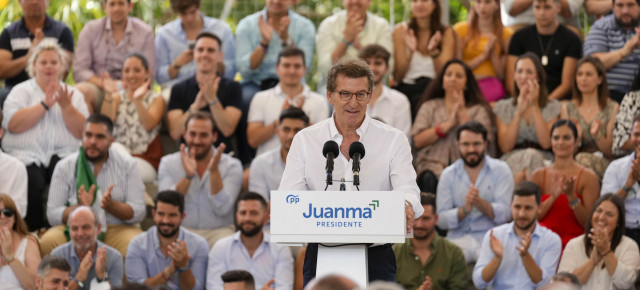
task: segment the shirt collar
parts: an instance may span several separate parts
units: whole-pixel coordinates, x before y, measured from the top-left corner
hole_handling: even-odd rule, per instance
[[[133,30],[133,29],[130,17],[127,16],[127,23],[125,29],[125,33],[127,34],[132,32]],[[104,27],[106,31],[111,31],[111,22],[109,17],[107,16],[105,16],[105,25]]]
[[[43,31],[50,27],[51,23],[53,20],[52,18],[45,14],[45,19],[43,27]],[[25,20],[24,21],[24,16],[22,16],[19,21],[19,24],[23,29],[28,31]]]
[[[541,228],[540,224],[536,221],[534,231],[533,231],[531,236],[532,238],[536,236],[539,237],[541,237]],[[515,221],[512,221],[509,226],[508,229],[508,233],[519,238],[515,232],[515,228],[514,230],[515,225]]]
[[[329,128],[330,136],[332,140],[335,140],[342,136],[339,132],[336,126],[335,121],[335,112],[334,112],[331,117],[331,121],[329,123]],[[361,125],[357,130],[356,128],[356,133],[360,136],[360,140],[362,140],[366,132],[371,121],[371,119],[365,112],[365,117]]]
[[[71,259],[75,259],[80,262],[81,262],[80,259],[77,254],[77,249],[76,251],[75,246],[72,241],[67,242],[70,243],[70,255]],[[104,246],[104,244],[98,240],[96,238],[97,247],[95,248],[100,248]],[[92,252],[92,254],[94,258],[94,265],[95,263],[95,258],[97,254],[97,250]]]
[[[274,88],[274,93],[279,97],[286,98],[287,96],[282,89],[282,88],[279,82]],[[306,99],[308,99],[310,95],[310,88],[305,84],[301,84],[303,85],[303,89],[301,93],[299,95],[303,96]]]
[[[267,7],[265,6],[261,12],[264,18],[265,22],[269,19],[268,18]],[[291,21],[291,13],[292,13],[291,9],[288,9],[287,12],[289,18]]]
[[[236,231],[233,235],[232,237],[233,239],[233,243],[238,243],[242,245],[244,247],[241,240],[241,233],[240,231]],[[260,244],[263,244],[268,245],[270,240],[270,237],[268,233],[266,233],[263,229],[263,236],[262,240]]]

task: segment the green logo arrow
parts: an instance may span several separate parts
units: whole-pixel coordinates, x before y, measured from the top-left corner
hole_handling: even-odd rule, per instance
[[[369,206],[372,206],[375,211],[378,206],[379,208],[379,200],[372,200],[372,203],[369,204]]]

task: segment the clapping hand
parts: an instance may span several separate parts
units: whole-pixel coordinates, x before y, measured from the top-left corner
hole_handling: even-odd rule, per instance
[[[186,175],[192,178],[195,174],[196,166],[197,163],[195,157],[195,150],[189,150],[188,154],[187,152],[187,148],[185,144],[181,144],[180,147],[180,152],[182,165]]]
[[[83,184],[78,190],[78,204],[85,206],[91,206],[93,202],[96,188],[95,184],[94,184],[89,188],[89,192],[85,191],[85,187]]]
[[[185,241],[177,240],[169,245],[167,251],[168,249],[168,254],[177,269],[182,269],[188,266],[189,259],[191,259],[191,255],[190,257],[187,246]]]
[[[226,147],[225,143],[221,143],[216,150],[214,154],[211,158],[209,163],[208,166],[209,171],[212,172],[218,170],[218,166],[221,158],[222,153],[225,151]]]
[[[95,270],[97,278],[103,281],[106,275],[106,259],[107,257],[106,250],[105,246],[101,247],[97,247],[97,257],[95,265]]]
[[[261,289],[264,290],[273,290],[276,289],[270,286],[274,285],[275,281],[273,278],[271,279],[267,282],[267,283],[263,285]]]
[[[346,41],[355,43],[357,39],[359,34],[363,31],[365,22],[365,20],[360,14],[356,14],[351,12],[348,12],[346,25],[343,31],[343,37]]]
[[[493,228],[490,232],[490,246],[492,251],[497,258],[501,259],[503,255],[503,246],[499,239],[494,236],[493,233]]]
[[[101,208],[107,210],[111,205],[113,201],[112,198],[112,191],[114,187],[114,185],[111,185],[106,191],[104,195],[102,196],[101,205],[100,203]]]
[[[438,31],[432,35],[428,43],[427,48],[430,54],[435,54],[442,39],[442,35],[440,31]]]
[[[521,235],[521,240],[519,242],[520,246],[516,246],[516,248],[518,251],[521,257],[526,255],[528,253],[528,249],[531,243],[531,232],[528,232],[528,233],[522,236]]]
[[[602,124],[602,122],[600,119],[596,119],[592,122],[590,130],[590,134],[595,138]]]
[[[151,83],[152,82],[150,78],[148,78],[142,85],[134,91],[132,101],[142,101],[149,91]]]
[[[64,109],[72,105],[72,98],[74,91],[73,89],[69,90],[67,85],[65,84],[63,85],[58,87],[57,101],[61,108],[62,109]]]
[[[428,276],[425,276],[425,281],[415,290],[432,290],[433,286],[432,280],[430,276],[426,275]]]
[[[56,93],[58,91],[59,83],[57,82],[52,82],[47,85],[47,86],[45,90],[45,95],[43,101],[47,106],[47,107],[51,108],[58,100]]]
[[[416,51],[417,47],[417,38],[414,30],[404,25],[402,25],[403,33],[402,32],[403,40],[408,49],[412,52]]]

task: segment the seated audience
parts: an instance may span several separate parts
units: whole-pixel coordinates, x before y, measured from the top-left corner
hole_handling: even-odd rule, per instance
[[[15,157],[26,165],[28,180],[28,197],[26,221],[30,231],[38,230],[46,226],[43,204],[46,193],[45,189],[49,183],[56,164],[60,159],[77,150],[78,144],[82,135],[83,127],[88,110],[81,94],[62,82],[66,65],[66,53],[55,40],[44,39],[34,50],[30,55],[27,68],[32,78],[15,86],[12,90],[4,104],[3,111],[4,119],[2,125],[6,130],[6,134],[2,140],[2,147],[6,153]]]
[[[144,186],[135,161],[131,156],[120,154],[114,149],[110,147],[113,140],[113,124],[107,116],[95,114],[88,118],[85,124],[81,147],[79,151],[68,156],[59,162],[54,171],[50,188],[47,206],[47,217],[52,227],[41,237],[40,247],[42,254],[49,254],[53,249],[70,240],[65,233],[65,226],[68,222],[69,214],[76,208],[80,206],[87,206],[92,208],[96,214],[102,235],[102,242],[116,249],[125,257],[129,241],[142,232],[137,224],[145,217],[146,211],[144,197]]]
[[[180,151],[163,157],[160,164],[158,183],[159,190],[174,190],[185,196],[185,207],[188,214],[185,218],[183,223],[186,228],[204,237],[208,242],[210,247],[219,239],[233,234],[233,205],[239,193],[242,182],[242,166],[238,160],[224,153],[225,145],[221,144],[218,148],[213,147],[218,135],[215,128],[213,119],[208,112],[198,112],[189,115],[186,121],[184,137],[186,144],[180,145]]]
[[[634,150],[634,145],[630,137],[633,125],[633,118],[640,110],[640,102],[636,101],[640,99],[640,66],[638,66],[639,70],[634,79],[629,90],[625,95],[619,107],[619,111],[615,118],[615,124],[613,132],[613,146],[612,148],[614,157],[628,154]]]
[[[28,232],[27,227],[23,219],[19,214],[16,205],[9,195],[0,192],[0,266],[0,280],[2,284],[0,288],[7,289],[33,289],[36,285],[34,280],[36,276],[36,270],[41,259],[37,239]]]
[[[438,180],[443,170],[460,157],[458,151],[449,149],[455,148],[456,140],[456,127],[471,120],[479,121],[485,128],[493,128],[492,116],[489,108],[481,93],[477,83],[470,69],[461,60],[451,60],[446,63],[438,76],[429,86],[423,95],[420,107],[411,130],[412,142],[416,151],[413,164],[416,166],[418,186],[422,192],[436,192]],[[487,134],[488,140],[492,140],[491,134]]]
[[[100,111],[114,122],[114,131],[113,135],[116,147],[124,153],[131,154],[136,160],[144,183],[153,183],[157,178],[156,171],[163,153],[159,136],[160,124],[165,111],[165,103],[162,97],[150,90],[151,80],[151,72],[147,60],[142,54],[132,53],[126,57],[122,71],[122,80],[125,85],[124,90],[119,90],[116,84],[107,76],[104,83],[106,94]]]
[[[413,224],[413,238],[408,239],[402,244],[395,244],[393,249],[395,254],[397,267],[396,281],[406,289],[414,290],[422,287],[428,289],[467,289],[467,272],[465,259],[463,253],[456,245],[441,237],[435,230],[438,219],[436,212],[436,198],[433,194],[421,193],[421,202],[424,212]]]
[[[476,287],[482,289],[491,286],[495,289],[535,289],[549,282],[557,267],[561,252],[561,241],[559,236],[550,230],[538,224],[537,219],[540,202],[540,190],[533,182],[522,182],[516,186],[511,204],[512,222],[494,228],[485,234],[483,241],[480,255],[473,271],[473,281]]]
[[[602,61],[607,72],[607,78],[610,94],[610,98],[619,103],[620,103],[624,95],[628,92],[637,69],[640,58],[640,52],[637,48],[640,40],[640,29],[638,20],[640,17],[640,3],[636,0],[613,0],[613,13],[605,16],[593,23],[590,28],[589,33],[586,37],[583,49],[585,56],[592,55]]]
[[[448,230],[447,239],[462,249],[468,263],[475,262],[478,256],[482,239],[488,230],[504,223],[510,219],[509,206],[514,186],[512,176],[508,166],[504,161],[492,158],[486,154],[488,142],[486,128],[477,121],[469,121],[456,129],[456,143],[460,158],[443,170],[437,190],[437,199],[439,219],[438,226],[444,230]]]
[[[550,137],[550,127],[558,119],[561,109],[561,104],[556,100],[548,99],[546,83],[546,75],[538,56],[532,53],[525,53],[519,57],[515,64],[515,73],[514,77],[516,93],[514,97],[499,101],[493,109],[496,116],[498,143],[500,150],[505,154],[500,158],[508,163],[517,185],[522,180],[530,180],[531,175],[535,170],[544,166],[544,160],[551,160],[553,156],[548,150],[551,146]]]
[[[625,203],[625,229],[624,234],[632,238],[636,243],[640,244],[640,199],[635,198],[640,191],[640,162],[636,157],[640,152],[640,114],[638,114],[632,119],[631,141],[635,149],[628,155],[611,162],[605,173],[603,180],[602,179],[601,195],[608,193],[615,193],[622,198]]]
[[[18,159],[4,152],[0,149],[0,173],[0,193],[4,193],[10,196],[15,203],[17,208],[18,214],[23,218],[27,215],[27,193],[28,179],[25,165]],[[0,125],[0,140],[4,136],[5,130]],[[0,124],[2,124],[3,117],[2,110],[0,110]]]
[[[414,120],[423,92],[441,70],[445,63],[455,57],[455,37],[453,31],[443,23],[441,19],[444,11],[448,11],[448,1],[444,2],[446,6],[442,7],[443,1],[433,0],[425,1],[411,1],[411,16],[409,21],[397,24],[393,32],[393,78],[396,84],[396,89],[408,97],[411,107],[412,120]]]
[[[230,137],[234,132],[242,114],[240,107],[240,98],[241,90],[239,84],[232,80],[218,75],[216,70],[219,62],[223,59],[223,54],[220,49],[222,43],[219,37],[209,32],[202,32],[197,36],[194,51],[194,58],[196,66],[196,71],[195,75],[174,85],[171,90],[171,98],[169,102],[167,118],[170,136],[177,141],[184,133],[186,121],[191,114],[200,111],[210,111],[213,117],[219,137],[219,143],[224,143],[231,150]]]
[[[510,41],[507,62],[505,83],[511,95],[516,96],[517,92],[514,88],[514,73],[515,63],[524,52],[531,52],[539,57],[543,68],[547,76],[546,83],[549,99],[560,99],[571,98],[571,84],[576,63],[582,55],[580,38],[565,26],[559,23],[556,17],[557,11],[563,6],[559,0],[533,0],[533,7],[535,18],[535,24],[523,28],[515,33]]]
[[[65,50],[61,51],[66,59],[71,59],[74,51],[74,37],[71,31],[65,24],[50,17],[46,13],[49,1],[20,1],[23,15],[18,21],[14,22],[9,25],[5,26],[0,36],[0,79],[4,79],[4,87],[0,89],[0,110],[3,106],[3,104],[12,88],[18,84],[27,80],[32,76],[28,74],[28,65],[30,57],[35,53],[37,47],[42,40],[47,39],[51,39],[58,43]],[[60,71],[61,76],[65,75],[69,67],[69,63],[65,62]]]
[[[558,271],[569,271],[577,276],[584,289],[633,289],[640,267],[640,255],[637,243],[632,239],[624,235],[625,216],[624,201],[617,195],[610,193],[601,196],[596,202],[585,227],[587,233],[572,239],[567,245],[562,256]]]
[[[300,131],[309,125],[309,119],[305,113],[301,109],[294,107],[289,107],[281,112],[280,116],[277,122],[276,135],[280,142],[280,146],[270,150],[256,157],[251,164],[249,182],[248,186],[250,191],[258,193],[268,202],[270,201],[270,194],[272,190],[278,190],[279,185],[285,168],[286,161],[294,136]]]
[[[576,66],[575,79],[572,86],[573,94],[572,100],[564,103],[561,112],[561,118],[573,120],[578,127],[579,145],[575,161],[595,171],[601,181],[612,154],[612,148],[615,116],[618,112],[618,104],[610,99],[604,67],[599,59],[588,56],[579,61]]]
[[[204,283],[206,276],[208,246],[206,241],[201,237],[183,228],[181,224],[186,215],[183,195],[175,191],[162,191],[157,194],[153,211],[154,226],[132,240],[128,248],[125,261],[126,275],[127,281],[142,283],[149,286],[158,286],[163,285],[171,289],[205,289]]]
[[[263,231],[263,227],[267,223],[269,215],[267,202],[261,195],[251,192],[240,194],[235,207],[235,219],[237,231],[234,235],[222,239],[212,246],[209,256],[207,274],[207,289],[221,289],[223,281],[219,278],[222,273],[235,269],[248,270],[254,278],[257,285],[273,286],[272,289],[292,289],[294,276],[293,269],[293,260],[290,248],[270,242],[270,235]]]
[[[223,290],[255,290],[255,284],[253,276],[248,271],[242,270],[231,270],[224,273],[220,276],[223,282]]]
[[[317,86],[317,91],[322,94],[326,93],[327,78],[330,68],[345,56],[352,57],[356,57],[359,51],[365,46],[369,44],[377,44],[386,48],[389,52],[393,53],[393,45],[391,36],[390,25],[387,20],[372,13],[368,12],[371,2],[370,0],[364,1],[342,1],[344,10],[337,12],[326,18],[320,23],[316,36],[316,44],[318,71],[322,77]]]
[[[410,136],[411,123],[412,123],[410,103],[406,96],[394,89],[390,88],[384,84],[385,79],[390,69],[389,61],[390,59],[390,53],[382,46],[375,44],[371,44],[364,47],[359,53],[359,57],[367,62],[374,75],[374,86],[370,96],[370,101],[367,107],[367,115],[397,129]]]
[[[73,61],[73,74],[77,89],[82,93],[89,108],[90,112],[99,112],[105,93],[105,87],[104,80],[107,75],[116,80],[122,80],[123,64],[128,54],[132,52],[140,52],[147,58],[151,72],[155,74],[155,54],[153,29],[142,20],[128,15],[132,11],[134,3],[130,0],[105,0],[103,6],[106,16],[99,19],[92,20],[85,24],[78,37],[78,42]],[[127,87],[127,83],[121,83],[122,87]]]
[[[70,282],[70,275],[71,267],[65,258],[48,255],[43,257],[39,265],[38,264],[35,280],[36,288],[39,290],[65,290],[69,288]]]
[[[256,156],[278,147],[278,139],[276,135],[276,129],[278,125],[278,116],[289,107],[301,108],[309,118],[310,123],[316,123],[329,117],[329,107],[325,96],[312,92],[310,88],[302,82],[306,70],[303,50],[296,47],[286,47],[279,52],[275,70],[280,81],[272,88],[256,93],[252,101],[249,109],[247,129],[245,133],[250,146],[257,149]]]
[[[68,219],[68,225],[71,241],[56,248],[50,254],[54,256],[59,256],[67,260],[71,266],[71,273],[72,280],[70,288],[75,289],[91,289],[94,287],[104,287],[119,286],[122,284],[123,272],[123,257],[117,250],[97,240],[100,233],[100,225],[96,216],[92,208],[87,206],[79,206],[70,213]]]
[[[223,43],[221,48],[224,59],[224,78],[233,79],[235,75],[235,41],[234,36],[229,26],[225,21],[204,15],[201,10],[201,0],[170,0],[171,10],[180,17],[156,29],[155,45],[156,67],[155,75],[157,82],[165,87],[171,87],[176,83],[192,77],[197,69],[194,62],[194,45],[196,36],[202,32],[207,31],[219,36]]]
[[[506,92],[503,83],[510,38],[514,34],[511,29],[503,26],[500,16],[500,0],[486,0],[484,1],[474,1],[467,20],[456,24],[453,28],[459,38],[456,42],[456,50],[457,58],[463,60],[472,70],[477,80],[484,98],[490,103],[495,102],[505,97]]]
[[[586,168],[574,160],[573,156],[578,143],[578,132],[576,127],[570,120],[562,119],[555,122],[551,130],[551,148],[554,155],[554,161],[550,166],[538,169],[533,173],[532,180],[542,190],[542,201],[538,218],[540,225],[552,230],[561,237],[563,249],[569,240],[584,233],[584,228],[587,223],[588,215],[595,201],[599,195],[599,185],[598,178],[592,170]]]

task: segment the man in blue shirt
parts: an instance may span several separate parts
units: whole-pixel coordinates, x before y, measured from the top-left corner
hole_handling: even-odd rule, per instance
[[[462,249],[468,263],[476,261],[480,244],[485,233],[493,227],[503,224],[510,219],[509,204],[514,186],[512,174],[507,164],[500,160],[494,159],[485,154],[487,146],[487,129],[477,121],[469,121],[458,128],[457,132],[458,148],[461,158],[445,169],[438,184],[436,199],[439,218],[438,223],[439,228],[449,230],[446,238]]]
[[[65,258],[71,266],[71,285],[75,284],[76,289],[91,289],[92,284],[101,283],[106,283],[112,286],[119,286],[122,284],[123,270],[123,260],[119,251],[97,240],[100,230],[100,225],[91,207],[85,206],[80,206],[73,210],[69,215],[68,221],[69,233],[71,241],[56,248],[51,252],[51,255],[58,256]]]
[[[153,217],[156,225],[132,240],[128,248],[125,263],[127,270],[126,279],[131,282],[142,283],[149,286],[165,285],[172,289],[204,289],[204,283],[206,274],[208,245],[203,238],[182,228],[181,223],[185,216],[184,209],[184,196],[176,191],[164,191],[157,194],[153,213]]]
[[[640,152],[640,115],[634,115],[631,136],[630,138],[635,148],[634,152],[626,156],[611,162],[606,171],[603,178],[601,190],[601,195],[608,193],[614,193],[620,196],[625,202],[625,219],[626,227],[625,234],[633,239],[640,245],[640,200],[638,195],[640,188],[638,181],[640,181],[640,162],[636,157]]]
[[[491,285],[496,289],[536,289],[549,282],[556,270],[561,253],[561,241],[559,236],[546,228],[538,225],[537,220],[541,196],[540,189],[534,183],[525,181],[521,183],[514,189],[511,207],[513,222],[496,227],[485,234],[482,244],[480,255],[473,271],[473,282],[477,288],[484,289]]]

